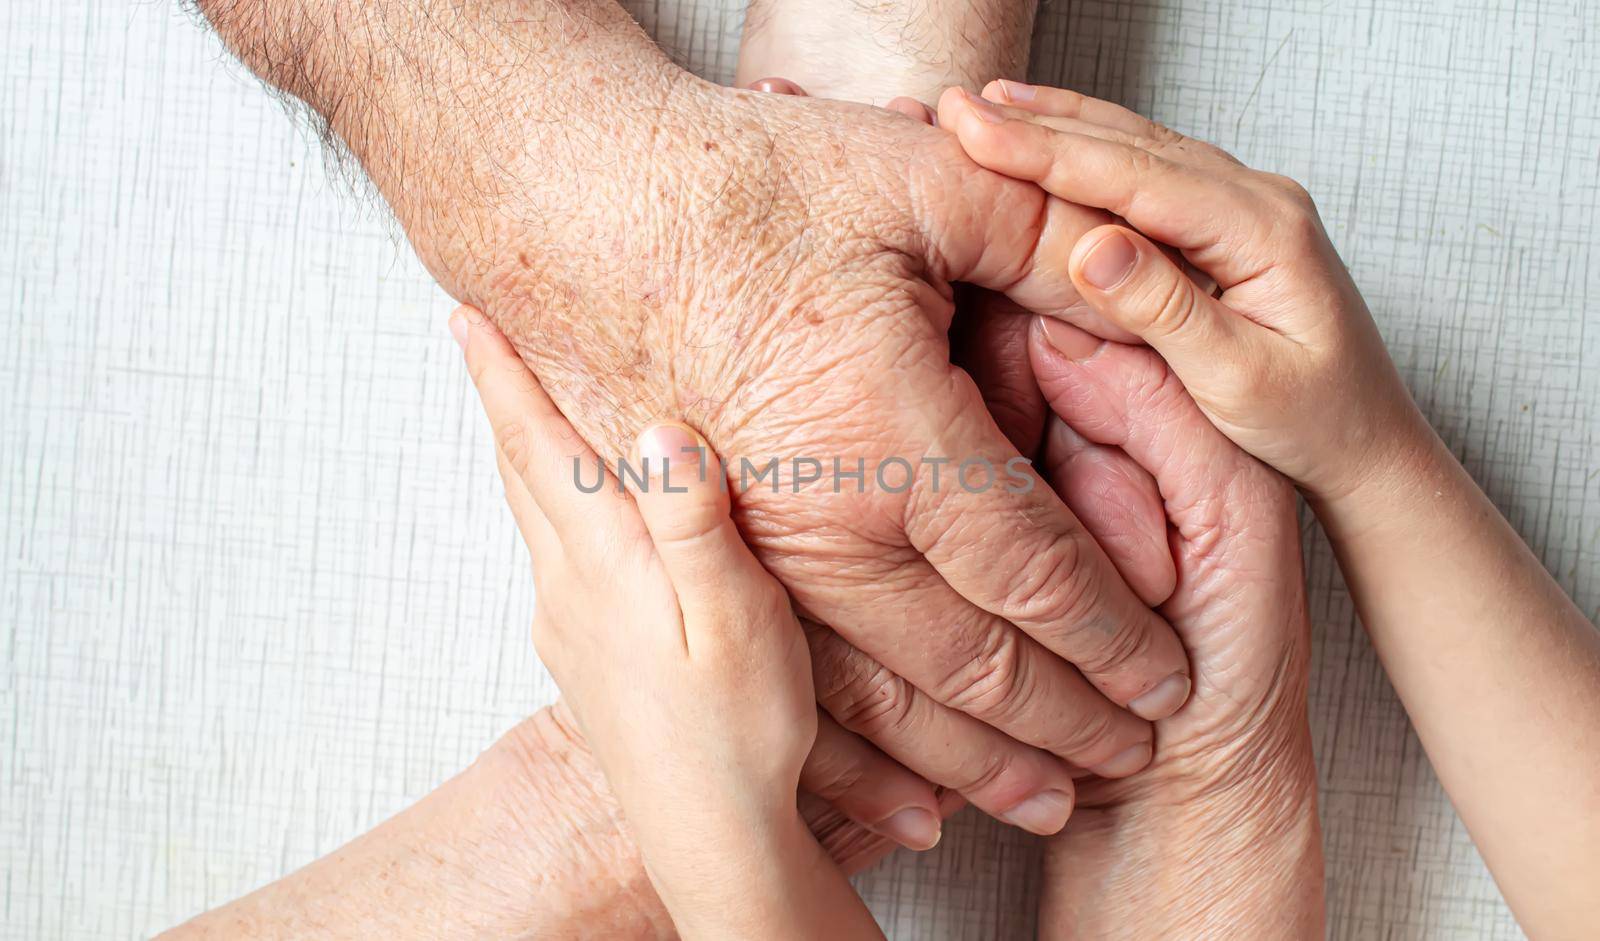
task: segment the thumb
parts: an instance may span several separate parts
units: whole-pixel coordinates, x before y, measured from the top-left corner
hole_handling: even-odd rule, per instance
[[[775,607],[788,608],[787,595],[746,546],[730,515],[730,499],[721,465],[707,443],[686,425],[662,422],[646,429],[637,441],[637,473],[623,476],[634,488],[634,499],[658,556],[675,591],[687,631],[734,627]]]
[[[1065,270],[1071,247],[1112,219],[1108,213],[1047,196],[1039,187],[972,166],[958,173],[940,167],[939,172],[917,173],[913,165],[912,186],[922,186],[915,199],[917,222],[924,237],[930,273],[942,280],[965,283],[1002,293],[1026,311],[1070,322],[1098,336],[1119,342],[1134,342],[1134,337],[1095,313],[1084,301]]]
[[[1158,247],[1143,236],[1121,225],[1104,225],[1089,232],[1076,242],[1068,263],[1069,275],[1084,302],[1105,320],[1131,333],[1156,350],[1185,384],[1198,392],[1243,361],[1245,350],[1260,340],[1253,334],[1265,328],[1233,313],[1193,281]]]

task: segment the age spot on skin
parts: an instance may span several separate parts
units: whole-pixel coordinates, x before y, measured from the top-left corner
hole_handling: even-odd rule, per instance
[[[705,140],[703,143],[704,150],[709,152],[719,150],[718,145],[714,142],[710,140]]]

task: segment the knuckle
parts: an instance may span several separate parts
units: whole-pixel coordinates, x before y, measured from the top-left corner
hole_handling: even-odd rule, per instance
[[[532,433],[525,418],[514,417],[494,428],[494,437],[496,446],[513,469],[520,475],[524,475],[531,456],[532,446]]]
[[[1145,130],[1145,135],[1155,150],[1169,148],[1182,149],[1188,146],[1191,142],[1185,135],[1155,121],[1150,121],[1148,126]]]
[[[1075,580],[1076,590],[1071,599],[1071,603],[1063,607],[1056,622],[1061,625],[1062,642],[1073,651],[1072,662],[1082,667],[1081,659],[1089,655],[1099,646],[1093,642],[1093,634],[1107,632],[1105,612],[1104,577],[1080,577]]]
[[[1321,222],[1314,209],[1308,209],[1292,211],[1283,217],[1278,227],[1290,244],[1302,247],[1319,245],[1325,238]]]
[[[1115,738],[1118,730],[1109,707],[1094,709],[1078,715],[1075,721],[1061,723],[1058,727],[1059,737],[1052,750],[1063,756],[1072,756],[1092,765],[1119,752]]]
[[[1142,350],[1136,358],[1130,358],[1118,388],[1129,418],[1149,412],[1152,406],[1160,403],[1166,392],[1166,384],[1172,376],[1170,369],[1152,350]]]
[[[1172,271],[1167,271],[1162,284],[1154,290],[1154,301],[1150,306],[1152,327],[1166,334],[1174,334],[1183,330],[1194,313],[1196,294],[1188,280]]]
[[[806,789],[824,799],[834,801],[855,790],[867,780],[868,770],[857,751],[847,748],[818,744],[810,755],[806,775]]]
[[[1056,533],[1049,536],[1049,543],[1027,554],[1025,562],[1013,571],[1006,591],[1004,613],[1012,622],[1041,622],[1055,620],[1079,606],[1088,581],[1083,572],[1085,548],[1075,533]]]
[[[1309,192],[1299,181],[1283,175],[1275,174],[1265,174],[1265,180],[1288,204],[1298,209],[1314,211],[1315,206],[1314,200]]]
[[[1115,613],[1131,606],[1114,603],[1106,592],[1107,577],[1121,585],[1120,577],[1114,573],[1101,577],[1091,572],[1079,572],[1060,595],[1064,600],[1052,620],[1060,648],[1084,675],[1096,675],[1113,673],[1145,652],[1150,644],[1149,623],[1138,614],[1146,609],[1131,605],[1132,616]]]
[[[912,695],[904,680],[879,664],[874,663],[857,673],[843,677],[841,682],[826,685],[821,691],[820,700],[840,726],[870,739],[883,734],[905,729],[911,723]]]
[[[1076,118],[1081,116],[1084,104],[1089,100],[1088,95],[1069,89],[1059,89],[1052,104],[1054,109],[1061,117]]]
[[[973,716],[1000,717],[1014,715],[1019,704],[1028,701],[1027,678],[1024,666],[1024,646],[1021,633],[1007,625],[997,624],[986,635],[981,650],[943,683],[945,695],[941,698],[950,706]]]
[[[1130,148],[1125,152],[1129,170],[1135,177],[1142,178],[1163,171],[1168,165],[1161,157],[1147,149],[1135,146]]]
[[[1295,179],[1273,174],[1264,174],[1264,184],[1267,191],[1266,201],[1278,235],[1298,244],[1312,243],[1321,239],[1324,234],[1314,199],[1306,188]]]
[[[1073,658],[1080,671],[1087,675],[1102,675],[1116,672],[1148,649],[1150,641],[1147,625],[1136,619],[1117,619],[1106,629],[1086,625],[1080,633],[1083,638],[1082,651]]]
[[[1015,755],[1008,750],[982,754],[961,768],[949,786],[964,795],[981,794],[998,789],[1010,777],[1015,764]]]

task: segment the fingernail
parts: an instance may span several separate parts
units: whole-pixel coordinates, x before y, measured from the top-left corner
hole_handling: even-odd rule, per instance
[[[1133,268],[1138,256],[1136,248],[1126,236],[1118,232],[1104,237],[1090,251],[1081,268],[1083,279],[1100,290],[1110,290],[1119,284]]]
[[[909,807],[896,812],[876,825],[875,830],[912,850],[921,851],[931,849],[938,844],[943,828],[938,817],[927,810],[916,807]]]
[[[1030,797],[999,816],[1003,821],[1039,835],[1051,835],[1060,831],[1068,820],[1073,807],[1073,799],[1063,791],[1049,790]]]
[[[1080,362],[1090,359],[1103,348],[1104,340],[1065,322],[1042,316],[1040,322],[1044,336],[1049,345],[1071,360]]]
[[[1007,100],[1021,102],[1032,101],[1037,96],[1035,87],[1027,84],[1010,80],[1000,79],[998,81],[1002,94]]]
[[[753,82],[750,87],[754,90],[766,93],[796,96],[803,95],[803,91],[792,81],[778,77],[768,77]]]
[[[1001,111],[988,101],[979,96],[964,90],[963,93],[969,105],[980,118],[989,123],[1001,123],[1005,121],[1005,117]]]
[[[465,352],[467,344],[469,325],[464,314],[457,312],[452,314],[448,324],[452,336],[462,351]]]
[[[690,429],[680,423],[666,422],[651,426],[642,433],[638,440],[638,451],[642,470],[652,482],[660,481],[666,468],[691,462],[698,468],[698,461],[695,457],[700,448],[699,439]]]
[[[1129,710],[1140,717],[1149,721],[1153,721],[1166,718],[1177,712],[1188,698],[1191,688],[1191,680],[1186,674],[1175,673],[1131,701],[1128,705]]]
[[[1122,778],[1137,772],[1148,764],[1153,754],[1150,742],[1142,742],[1124,750],[1114,757],[1090,769],[1102,778]]]

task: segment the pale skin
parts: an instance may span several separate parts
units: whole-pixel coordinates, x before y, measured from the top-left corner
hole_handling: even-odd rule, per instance
[[[1536,939],[1592,936],[1600,864],[1600,632],[1567,597],[1421,416],[1386,353],[1369,312],[1330,244],[1306,192],[1291,181],[1250,170],[1215,148],[1183,137],[1114,105],[1062,90],[995,82],[978,97],[953,89],[940,100],[940,116],[975,160],[999,172],[1038,183],[1057,197],[1115,212],[1128,222],[1086,234],[1071,252],[1067,271],[1088,305],[1158,351],[1216,429],[1296,482],[1330,537],[1363,622],[1442,782],[1520,923]],[[1066,357],[1093,362],[1111,345],[1058,324],[1046,333]],[[1197,290],[1150,239],[1171,245],[1218,282],[1219,297]]]
[[[747,6],[735,83],[745,86],[767,77],[781,76],[815,96],[886,106],[900,98],[932,103],[945,87],[999,78],[1023,79],[1036,7],[1034,0],[907,0],[891,3],[864,3],[859,0],[823,0],[803,3],[790,0],[754,0]]]
[[[202,914],[162,935],[172,939],[307,939],[365,938],[476,939],[675,938],[673,920],[655,891],[618,802],[566,704],[558,703],[519,724],[484,752],[474,764],[401,813],[322,858],[243,897]],[[800,800],[806,822],[838,869],[852,874],[875,864],[894,844],[848,821],[833,807],[806,793]],[[945,795],[939,811],[946,815],[961,805],[955,795]]]
[[[563,394],[594,440],[616,441],[651,414],[671,413],[677,390],[636,365],[644,331],[674,337],[656,348],[677,350],[677,315],[641,316],[637,301],[606,290],[628,248],[593,239],[586,226],[610,231],[639,208],[606,180],[607,152],[635,153],[640,114],[659,105],[667,88],[701,85],[672,68],[612,3],[548,3],[535,12],[511,4],[447,5],[201,1],[203,11],[242,58],[271,82],[308,102],[364,167],[406,226],[419,253],[452,292],[487,299],[498,316],[516,321],[530,357],[577,368]],[[653,936],[671,929],[647,884],[587,748],[557,706],[525,722],[435,795],[329,857],[190,925],[191,932],[251,924],[266,936],[394,934],[402,912],[416,923],[507,935],[519,923],[533,937],[572,937],[600,927],[618,936]],[[820,698],[829,711],[939,781],[978,796],[990,809],[1044,832],[1058,828],[1069,808],[1052,796],[1030,815],[1018,811],[1031,797],[1072,790],[1068,769],[1043,750],[1036,751],[940,703],[828,629],[810,630]],[[860,868],[893,846],[841,814],[915,848],[938,838],[937,827],[896,828],[893,821],[927,807],[925,783],[819,714],[819,738],[801,783],[834,806],[804,796],[811,825],[846,868]],[[752,167],[748,154],[773,155],[723,121],[696,121],[691,129],[716,128],[724,157],[708,157],[697,134],[669,122],[661,139],[694,147],[660,163],[682,169],[671,192],[693,191],[696,180],[727,187],[726,165]],[[486,835],[442,822],[441,802],[452,810],[479,805],[490,818],[540,821],[517,842],[496,843]],[[508,885],[532,881],[539,890],[524,898],[469,875],[497,872],[473,848],[492,847],[505,860]],[[595,286],[580,311],[510,300]],[[679,362],[721,373],[717,348],[691,336]],[[590,124],[596,99],[623,101],[626,119]],[[415,867],[408,861],[416,854],[466,860],[467,867]],[[536,264],[546,277],[520,285],[501,274]],[[1053,239],[1095,220],[1085,213],[1056,221]],[[905,210],[881,206],[857,217],[891,222]],[[1019,703],[1021,711],[1059,717],[1058,703]],[[518,148],[527,148],[537,173],[514,172]],[[525,191],[519,207],[501,200],[510,178]],[[793,218],[803,202],[780,203],[774,219]],[[576,119],[558,125],[544,118],[552,110],[570,110]],[[1107,737],[1108,754],[1142,739]],[[416,904],[397,909],[382,898],[405,893]],[[998,195],[1028,203],[1027,190],[1012,188]],[[967,59],[973,77],[997,71]],[[938,808],[944,814],[960,802],[946,794]],[[883,337],[899,329],[875,318]],[[952,192],[955,216],[967,196]],[[562,199],[583,192],[582,208]],[[760,343],[733,349],[760,354]]]
[[[1243,853],[1229,853],[1229,866],[1218,866],[1219,885],[1246,885],[1233,880],[1257,870],[1252,864],[1276,859],[1270,854],[1277,847],[1303,848],[1306,837],[1307,806],[1314,808],[1313,800],[1307,800],[1302,772],[1291,773],[1290,768],[1298,768],[1295,762],[1265,762],[1272,772],[1258,776],[1261,787],[1250,792],[1224,787],[1216,791],[1182,791],[1211,813],[1204,815],[1175,815],[1161,812],[1162,799],[1144,799],[1145,792],[1135,789],[1122,796],[1122,801],[1094,805],[1101,832],[1111,832],[1128,848],[1145,847],[1144,856],[1133,853],[1106,859],[1106,863],[1136,863],[1152,876],[1152,885],[1161,885],[1166,906],[1162,913],[1171,915],[1171,923],[1197,923],[1198,912],[1205,912],[1207,921],[1216,925],[1246,925],[1247,905],[1244,911],[1216,904],[1216,897],[1233,898],[1229,894],[1216,892],[1216,885],[1176,885],[1180,874],[1195,874],[1192,860],[1203,854],[1203,848],[1211,841],[1201,838],[1209,835],[1203,823],[1217,819],[1237,819],[1240,823],[1235,832],[1254,835],[1248,845],[1265,848],[1256,857]],[[1146,564],[1150,557],[1149,546],[1159,540],[1166,520],[1156,519],[1155,537],[1134,538],[1126,525],[1118,526],[1117,514],[1106,514],[1104,504],[1093,499],[1069,499],[1067,503],[1081,513],[1085,527],[1107,543],[1107,555],[1142,600],[1159,600],[1173,590],[1174,573],[1171,558],[1166,559],[1165,571],[1156,566],[1153,576]],[[1088,442],[1082,436],[1075,442],[1061,443],[1065,436],[1060,421],[1051,431],[1054,461],[1051,465],[1051,477],[1062,477],[1062,486],[1070,487],[1066,480],[1093,480],[1095,474],[1104,474],[1104,467],[1119,467],[1114,473],[1133,483],[1135,466],[1119,448]],[[1296,735],[1282,733],[1285,727],[1293,729],[1293,723],[1265,723],[1260,736],[1240,736],[1228,753],[1242,761],[1260,751],[1277,752],[1282,741],[1296,741]],[[395,857],[395,846],[381,839],[364,839],[357,843],[365,850],[331,859],[330,864],[343,864],[353,858],[355,872],[389,872],[382,862]],[[1158,767],[1163,768],[1163,779],[1193,785],[1204,779],[1207,768],[1231,768],[1235,760],[1214,760],[1213,765],[1194,764],[1186,772],[1184,762],[1158,756]],[[444,879],[439,871],[428,871],[435,887],[451,887],[451,892],[430,894],[423,882],[416,886],[416,895],[426,905],[431,899],[448,910],[452,899],[461,899],[474,884],[474,880]],[[277,904],[293,904],[315,880],[290,878],[283,887],[291,889],[285,894],[273,887],[258,893],[252,911],[259,913]],[[639,906],[654,912],[659,919],[659,904],[651,906],[636,898],[616,899],[617,893],[602,893],[593,902],[600,907],[600,898],[612,898],[616,906],[604,909],[617,917],[634,911],[631,906]],[[527,912],[526,917],[542,919],[542,931],[532,931],[535,936],[567,936],[562,931],[578,931],[582,922],[566,922],[566,926],[537,912]],[[611,885],[637,885],[637,879],[627,879],[627,863],[602,868],[602,889]],[[554,856],[541,862],[556,872],[584,871],[584,860]],[[1250,898],[1262,898],[1262,904],[1272,904],[1277,897],[1270,890],[1278,885],[1256,885]],[[1182,857],[1181,853],[1173,853],[1174,847],[1185,848],[1181,852],[1190,854],[1183,866],[1160,867],[1157,862],[1164,858]],[[349,904],[350,911],[371,911],[377,918],[393,914],[380,906]],[[590,807],[590,813],[605,817],[605,801],[578,800],[579,807]],[[574,811],[558,800],[545,806],[565,820]],[[1082,861],[1092,861],[1091,850],[1085,842],[1082,849],[1075,847],[1074,867],[1078,867],[1077,855],[1082,855]],[[569,746],[561,763],[580,765]],[[1270,701],[1294,701],[1293,692],[1286,696],[1279,692],[1269,697]],[[434,832],[434,838],[448,846],[448,832]],[[1289,808],[1285,813],[1262,813],[1262,808]],[[1291,906],[1287,911],[1304,913],[1311,906]],[[1107,922],[1116,913],[1107,907],[1101,914]],[[1121,554],[1109,543],[1124,543],[1127,551]],[[1293,633],[1294,618],[1285,618],[1282,623]],[[1254,746],[1246,747],[1246,743],[1273,743],[1270,749]],[[1091,467],[1087,475],[1072,471],[1072,467]],[[1093,423],[1093,416],[1077,415],[1078,421]],[[1141,506],[1162,509],[1151,498]],[[433,847],[414,847],[413,851],[438,851]],[[1067,892],[1053,893],[1050,898],[1067,898]],[[1115,812],[1099,813],[1099,808],[1113,806]],[[990,401],[989,387],[983,386],[984,398]],[[1293,717],[1295,711],[1291,707],[1282,712]],[[1200,792],[1211,800],[1199,803]],[[1309,879],[1310,885],[1320,885],[1320,879]],[[659,930],[659,920],[650,921],[655,930]],[[993,75],[1003,69],[989,69],[986,74]],[[1314,834],[1314,816],[1312,812],[1310,830]],[[1181,792],[1175,783],[1170,794]],[[1106,831],[1106,820],[1116,824]],[[1062,408],[1062,413],[1072,415],[1070,408]],[[1170,879],[1163,879],[1162,872],[1170,872]],[[362,879],[354,879],[355,885],[362,885]],[[1091,907],[1083,907],[1082,912],[1092,912]],[[1123,487],[1124,493],[1132,493],[1129,487]],[[1093,901],[1093,892],[1084,897]],[[1005,432],[1016,440],[1010,429]],[[1088,904],[1080,898],[1080,907]],[[1026,340],[1027,332],[1018,333]],[[372,922],[376,925],[395,922]],[[529,871],[540,871],[535,865]],[[554,896],[559,901],[567,896]],[[1085,493],[1100,493],[1094,489]]]
[[[1089,513],[1104,491],[1079,489],[1073,464],[1117,454],[1133,463],[1135,478],[1122,486],[1146,494],[1144,502],[1122,501],[1124,516],[1097,523],[1123,539],[1115,558],[1145,558],[1151,542],[1159,542],[1173,571],[1172,587],[1159,608],[1181,634],[1195,666],[1196,691],[1184,711],[1158,724],[1158,749],[1149,769],[1125,781],[1088,781],[1080,789],[1080,807],[1065,831],[1048,843],[1040,916],[1041,937],[1126,938],[1163,937],[1298,938],[1319,935],[1323,920],[1323,874],[1314,767],[1306,709],[1310,636],[1293,493],[1287,481],[1245,454],[1212,427],[1158,356],[1146,348],[1105,342],[1064,324],[1039,320],[1031,333],[1032,366],[1054,414],[1045,461],[1069,503]],[[1066,331],[1098,353],[1086,358],[1066,356],[1049,341]],[[1153,506],[1157,528],[1146,522]]]
[[[540,601],[534,641],[569,699],[516,729],[467,771],[398,817],[306,869],[174,930],[174,938],[199,937],[763,937],[874,937],[878,931],[841,876],[881,857],[886,842],[809,812],[806,818],[827,849],[803,827],[795,790],[806,780],[818,720],[809,696],[805,646],[784,594],[744,547],[727,516],[727,496],[714,481],[697,478],[698,454],[667,476],[680,493],[584,494],[572,487],[567,461],[591,455],[498,331],[473,311],[452,319],[493,430],[507,497],[535,562]],[[1123,346],[1080,365],[1063,356],[1034,331],[1031,355],[1055,416],[1044,466],[1052,482],[1098,534],[1116,537],[1109,554],[1123,572],[1151,563],[1143,546],[1174,526],[1173,553],[1165,557],[1165,610],[1195,653],[1196,699],[1162,726],[1162,747],[1148,772],[1125,782],[1085,782],[1083,808],[1049,848],[1040,927],[1045,937],[1197,936],[1296,937],[1311,935],[1321,920],[1321,860],[1305,696],[1308,634],[1290,487],[1217,434],[1150,351]],[[638,452],[655,460],[704,443],[673,424],[647,431]],[[1116,455],[1127,514],[1105,512],[1106,459]]]
[[[681,424],[654,426],[642,435],[633,462],[650,474],[646,489],[623,493],[614,478],[593,495],[573,488],[569,462],[595,459],[497,330],[474,311],[464,310],[453,321],[493,429],[509,502],[533,557],[540,604],[533,635],[539,652],[561,685],[623,809],[652,883],[685,938],[880,937],[866,910],[802,823],[794,799],[816,726],[805,643],[784,591],[750,554],[728,514],[728,489],[703,439]],[[1071,467],[1094,449],[1123,454],[1138,471],[1126,486],[1151,493],[1157,513],[1134,521],[1084,515],[1119,536],[1173,525],[1170,594],[1162,607],[1194,652],[1198,688],[1189,708],[1162,723],[1163,747],[1149,771],[1126,782],[1089,782],[1085,815],[1056,839],[1041,921],[1047,936],[1306,936],[1322,924],[1321,856],[1305,695],[1309,641],[1291,487],[1215,432],[1152,352],[1127,346],[1084,369],[1037,343],[1037,371],[1060,423],[1047,465],[1069,504],[1091,509],[1101,502],[1100,489],[1073,489]],[[1111,554],[1123,570],[1141,564],[1140,551]]]
[[[323,861],[184,927],[184,931],[265,936],[363,936],[375,931],[398,937],[411,924],[430,936],[490,934],[498,936],[573,937],[599,931],[611,936],[653,936],[671,932],[664,910],[645,881],[637,852],[618,822],[619,814],[588,752],[560,706],[526,723],[493,748],[477,765],[411,810]],[[1152,521],[1122,519],[1103,499],[1070,499],[1096,537],[1107,540],[1109,556],[1144,601],[1158,600],[1172,590],[1172,559],[1154,565],[1148,547],[1159,540],[1166,523],[1156,517],[1154,534],[1134,538],[1127,523]],[[1011,419],[1030,411],[1042,422],[1035,385],[1016,381],[1017,365],[1028,362],[1024,317],[993,318],[999,329],[978,331],[981,351],[1000,350],[1005,369],[983,358],[969,362],[988,402],[1005,402]],[[1140,505],[1134,466],[1120,450],[1080,442],[1069,450],[1054,448],[1051,478],[1066,489],[1082,484],[1084,492],[1104,496],[1106,479],[1134,505]],[[887,779],[903,794],[909,783],[884,771],[882,756],[863,748],[846,748],[820,763],[821,782],[801,782],[866,818],[860,807],[873,805],[878,789],[863,785]],[[837,814],[817,814],[814,800],[808,818],[842,864],[853,869],[881,856],[888,843],[842,822]],[[1308,806],[1293,775],[1284,787],[1263,787],[1247,801],[1216,801],[1209,806],[1236,816],[1276,805],[1262,796],[1302,795],[1282,803],[1295,809]],[[1186,821],[1162,814],[1128,813],[1127,819],[1162,822],[1164,833],[1143,828],[1167,848]],[[519,827],[461,828],[458,817],[464,808],[491,821],[519,821]],[[824,639],[821,650],[861,672],[860,654]],[[1041,436],[1029,418],[1006,429],[1013,441]],[[1242,831],[1255,834],[1255,846],[1268,846],[1274,828],[1265,824]],[[1216,892],[1199,881],[1191,898],[1198,907]],[[501,888],[530,882],[540,889],[527,895]],[[969,58],[970,77],[996,74]],[[1168,899],[1181,910],[1184,894]],[[1166,857],[1152,852],[1147,867]]]
[[[801,455],[878,462],[893,456],[981,457],[1001,466],[1019,454],[1017,434],[990,415],[987,389],[952,362],[953,281],[1005,289],[1015,302],[1061,316],[1090,316],[1055,264],[1077,237],[1110,217],[1044,197],[1038,188],[977,168],[948,135],[879,108],[718,88],[676,68],[611,0],[452,2],[448,0],[200,0],[228,46],[268,81],[307,103],[366,170],[425,264],[452,295],[481,309],[513,342],[585,441],[609,462],[627,453],[638,430],[662,418],[689,422],[723,455],[757,461]],[[984,811],[1039,835],[1059,832],[1072,808],[1074,767],[1115,778],[1138,772],[1152,753],[1151,723],[1180,709],[1191,685],[1187,658],[1175,634],[1120,577],[1080,520],[1041,482],[1027,493],[931,488],[925,479],[905,493],[755,489],[733,507],[740,529],[807,618],[832,630],[811,632],[818,702],[837,723],[933,784],[956,790]]]
[[[1039,926],[1043,937],[1311,937],[1322,932],[1324,898],[1314,772],[1304,703],[1309,628],[1303,600],[1298,531],[1289,486],[1219,436],[1183,394],[1172,395],[1166,367],[1147,351],[1131,349],[1080,368],[1044,342],[1041,326],[1017,310],[982,305],[957,312],[957,327],[982,354],[964,362],[1018,448],[1042,448],[1041,471],[1109,554],[1138,596],[1172,616],[1196,667],[1195,697],[1180,715],[1158,724],[1159,748],[1152,766],[1121,789],[1091,781],[1068,829],[1048,844]],[[878,88],[883,69],[837,67],[829,52],[859,34],[884,35],[906,28],[920,4],[853,4],[854,15],[819,18],[803,35],[817,46],[786,40],[783,56],[773,55],[774,43],[744,43],[740,76],[768,76],[761,88],[786,95],[813,91],[795,77],[824,75],[827,95],[885,102],[906,115],[930,122],[930,74],[897,75]],[[968,57],[974,45],[956,41],[931,57],[966,62],[962,85],[977,90],[987,78],[1019,70],[1013,59],[995,61],[990,72]],[[1080,312],[1077,319],[1104,335],[1133,340],[1128,332]],[[973,17],[998,22],[1019,12],[978,3]],[[1229,511],[1222,520],[1207,520],[1202,508],[1226,494]],[[1203,537],[1168,546],[1169,513],[1174,527]],[[1163,428],[1159,443],[1134,432]]]
[[[637,504],[610,489],[588,496],[573,488],[564,454],[593,458],[502,335],[477,312],[464,309],[451,321],[493,429],[508,502],[534,557],[539,603],[534,632],[538,652],[560,682],[567,699],[516,727],[466,770],[394,818],[301,870],[171,930],[168,938],[341,938],[818,937],[882,937],[843,876],[877,862],[898,842],[921,850],[937,842],[941,820],[963,804],[954,793],[942,795],[816,711],[806,644],[783,590],[756,562],[729,521],[727,496],[709,479],[685,496],[656,491]],[[841,809],[864,819],[888,815],[870,829],[847,819]],[[927,818],[914,826],[895,823],[907,814]],[[704,538],[709,522],[718,523],[716,543]]]
[[[653,884],[683,938],[881,938],[864,905],[805,825],[796,801],[804,762],[813,749],[818,723],[806,640],[784,589],[755,559],[732,522],[727,482],[703,439],[681,423],[651,426],[638,438],[633,465],[649,476],[626,492],[614,477],[592,494],[573,487],[570,462],[596,460],[499,332],[476,312],[460,312],[456,328],[494,433],[508,500],[532,557],[539,603],[534,625],[535,646],[561,687],[618,800]]]

